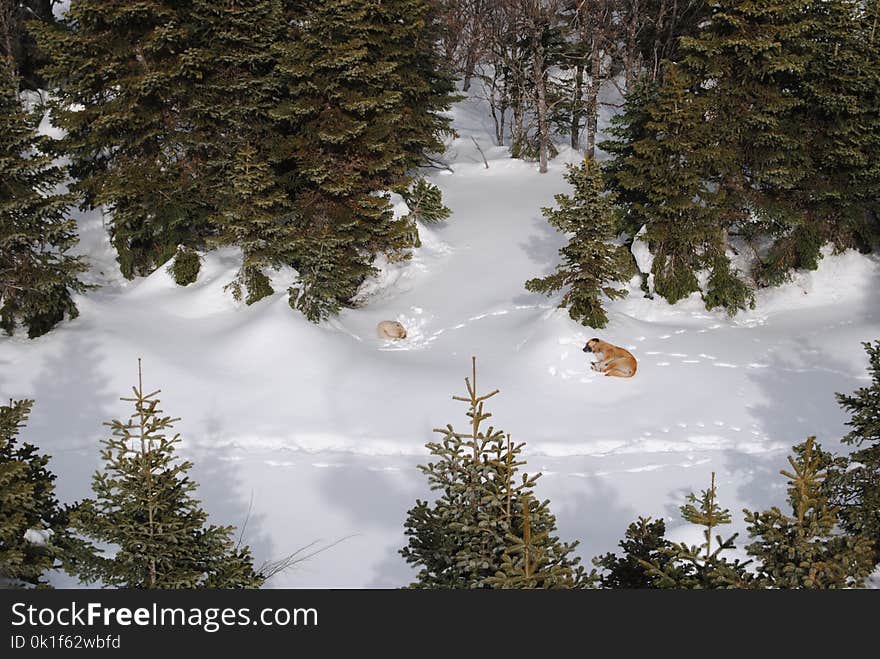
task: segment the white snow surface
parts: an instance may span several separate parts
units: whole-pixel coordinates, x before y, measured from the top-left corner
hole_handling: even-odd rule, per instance
[[[787,286],[759,292],[757,309],[732,318],[706,311],[697,294],[673,307],[661,299],[645,299],[634,278],[629,297],[609,304],[610,326],[598,331],[573,322],[557,301],[525,291],[524,280],[551,272],[565,239],[549,226],[539,211],[567,188],[563,166],[581,157],[565,147],[543,176],[534,164],[510,159],[506,148],[492,146],[491,118],[478,100],[466,100],[452,109],[458,136],[445,156],[453,171],[430,170],[453,214],[448,223],[420,228],[423,245],[410,262],[389,264],[361,290],[362,307],[315,326],[288,307],[285,291],[291,273],[278,273],[278,293],[247,308],[223,290],[240,263],[234,249],[207,253],[197,283],[177,288],[163,266],[149,277],[128,282],[119,276],[100,213],[78,214],[82,250],[94,264],[88,279],[102,286],[77,298],[81,316],[32,341],[21,335],[0,338],[0,397],[37,399],[23,438],[51,454],[60,498],[69,502],[88,496],[106,420],[128,417],[132,409],[118,397],[129,395],[142,357],[146,389],[162,389],[163,410],[180,418],[181,453],[193,461],[200,497],[215,523],[239,525],[258,563],[286,555],[310,543],[337,544],[269,581],[273,587],[398,587],[415,575],[396,552],[406,543],[402,523],[417,498],[433,497],[417,465],[428,460],[432,429],[451,423],[464,429],[466,405],[450,398],[462,394],[472,355],[477,356],[479,390],[502,389],[487,405],[494,424],[524,442],[528,472],[542,471],[536,493],[551,500],[562,540],[582,540],[577,552],[586,559],[613,549],[637,515],[665,518],[671,539],[701,542],[699,530],[681,521],[677,510],[688,492],[706,489],[715,470],[721,504],[733,511],[734,523],[719,531],[746,535],[741,510],[785,505],[785,479],[777,474],[791,445],[816,434],[825,448],[840,450],[846,416],[835,403],[834,392],[850,392],[868,381],[862,342],[879,338],[880,260],[855,253],[826,254],[818,271],[799,273]],[[594,335],[627,348],[639,359],[638,375],[631,379],[604,378],[592,370],[582,346]],[[405,342],[376,339],[375,325],[383,319],[399,319],[409,330]],[[487,170],[470,137],[478,139],[491,165]],[[75,585],[60,573],[52,578],[57,587]]]

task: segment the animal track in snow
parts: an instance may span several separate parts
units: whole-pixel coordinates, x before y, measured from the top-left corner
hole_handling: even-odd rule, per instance
[[[738,368],[738,366],[736,365],[723,362],[718,362],[713,364],[713,366],[728,368]]]

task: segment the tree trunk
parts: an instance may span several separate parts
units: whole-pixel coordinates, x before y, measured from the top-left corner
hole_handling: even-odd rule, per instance
[[[591,158],[595,157],[596,136],[598,129],[599,99],[599,93],[601,85],[601,54],[598,30],[593,33],[591,52],[590,71],[590,82],[587,108],[588,112],[587,119],[587,144],[586,155]]]
[[[533,63],[533,82],[535,86],[537,100],[538,140],[539,172],[545,174],[548,170],[548,157],[550,137],[549,128],[544,47],[541,42],[540,33],[537,26],[532,35]]]
[[[469,45],[466,56],[462,90],[465,92],[469,91],[476,66],[476,49],[473,45]]]
[[[582,96],[584,77],[584,70],[583,63],[579,61],[576,66],[574,93],[572,103],[570,133],[571,138],[570,143],[572,148],[576,150],[579,148],[580,138],[580,123],[582,115]]]
[[[640,11],[639,0],[632,0],[632,14],[626,30],[626,50],[624,62],[626,91],[629,92],[634,85],[637,78],[638,49],[637,38],[638,27],[640,18]]]

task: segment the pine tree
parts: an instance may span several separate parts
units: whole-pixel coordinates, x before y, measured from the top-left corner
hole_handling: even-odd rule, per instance
[[[53,123],[66,132],[56,148],[71,159],[72,190],[80,196],[82,206],[109,210],[109,229],[123,276],[146,275],[173,256],[179,245],[200,248],[209,230],[205,222],[207,202],[199,191],[198,161],[184,146],[192,128],[184,122],[181,113],[191,100],[192,87],[182,77],[180,58],[190,43],[189,24],[190,1],[152,0],[82,0],[72,3],[61,24],[31,24],[31,28],[51,64],[42,73],[58,90],[51,105]]]
[[[822,468],[821,448],[815,444],[815,437],[809,437],[804,444],[795,447],[796,457],[788,457],[792,470],[779,472],[789,479],[788,500],[794,516],[785,515],[777,506],[765,512],[745,511],[749,532],[755,540],[746,550],[759,561],[757,578],[762,587],[783,588],[844,588],[861,586],[874,567],[873,542],[865,535],[851,535],[838,532],[835,528],[838,522],[837,508],[831,505],[821,485],[826,475]]]
[[[204,198],[211,200],[207,220],[212,229],[211,245],[240,247],[243,254],[242,267],[230,287],[235,297],[250,304],[273,292],[264,271],[290,262],[295,238],[291,224],[280,221],[292,208],[275,169],[274,146],[279,137],[278,127],[269,114],[278,96],[273,47],[285,36],[281,0],[250,0],[246,2],[220,3],[207,0],[192,0],[189,25],[193,42],[182,58],[183,75],[193,87],[194,95],[182,114],[192,129],[186,137],[187,149],[197,156],[200,187]]]
[[[558,193],[555,197],[558,208],[545,208],[541,210],[555,229],[567,234],[573,234],[567,245],[559,251],[564,261],[554,272],[546,277],[528,280],[525,285],[528,290],[549,295],[567,287],[559,306],[568,308],[571,318],[587,326],[598,328],[607,326],[608,318],[602,303],[602,295],[612,300],[627,295],[626,289],[615,285],[624,284],[631,273],[629,267],[630,257],[625,249],[611,242],[615,236],[615,225],[613,213],[613,199],[603,193],[603,182],[600,167],[594,160],[588,158],[578,167],[569,166],[566,179],[574,188],[573,196]]]
[[[639,517],[637,521],[630,524],[626,531],[624,539],[618,543],[623,552],[623,556],[619,557],[611,552],[593,559],[593,563],[602,570],[599,574],[599,584],[602,589],[660,588],[660,580],[655,573],[670,574],[676,583],[684,578],[686,572],[674,565],[674,553],[670,551],[673,547],[672,543],[665,538],[665,525],[664,520]],[[646,565],[654,566],[650,570]]]
[[[770,284],[786,280],[793,268],[815,269],[821,256],[820,247],[831,241],[838,249],[855,247],[866,253],[880,245],[880,218],[877,201],[880,184],[880,78],[880,37],[876,36],[877,3],[854,0],[830,0],[812,3],[803,11],[809,25],[803,40],[807,60],[798,85],[793,87],[801,102],[794,110],[792,120],[808,151],[809,159],[802,167],[803,173],[777,202],[793,209],[793,218],[775,227],[775,242],[765,258],[759,273],[763,281]]]
[[[422,177],[417,179],[410,188],[403,192],[402,196],[407,205],[414,220],[427,224],[434,224],[442,222],[449,218],[451,214],[451,210],[443,204],[442,194],[439,188]]]
[[[440,136],[448,130],[449,120],[437,114],[451,103],[451,80],[440,67],[434,51],[435,22],[428,3],[423,0],[388,0],[379,4],[368,0],[333,0],[286,3],[291,34],[276,49],[282,100],[273,113],[289,138],[278,141],[280,168],[295,199],[299,242],[292,263],[301,278],[291,289],[291,306],[301,309],[311,320],[320,320],[349,304],[361,282],[374,271],[372,262],[379,253],[394,258],[407,254],[413,243],[411,223],[402,218],[394,219],[385,191],[405,188],[412,170],[423,163],[427,152],[443,150]]]
[[[133,387],[133,397],[121,399],[133,403],[135,411],[126,422],[115,420],[107,424],[112,429],[111,436],[103,441],[102,459],[105,463],[104,469],[95,473],[92,484],[95,498],[82,501],[73,514],[73,529],[94,541],[115,546],[115,554],[97,555],[83,560],[75,567],[79,577],[86,582],[99,581],[107,586],[135,588],[258,588],[265,578],[254,569],[249,548],[239,546],[234,539],[234,527],[207,525],[207,515],[193,496],[198,485],[187,476],[192,464],[175,456],[175,447],[181,440],[178,434],[169,436],[176,419],[164,415],[159,407],[158,390],[147,394],[143,387],[139,364],[138,386]]]
[[[520,457],[524,444],[514,444],[504,432],[491,426],[484,430],[481,426],[492,414],[484,410],[484,402],[498,393],[478,394],[474,359],[472,379],[466,378],[467,397],[453,396],[454,400],[468,403],[469,433],[456,432],[452,425],[434,431],[442,435],[441,441],[428,443],[427,447],[436,460],[420,468],[439,495],[433,503],[419,500],[408,512],[405,526],[408,543],[400,552],[409,564],[420,568],[414,588],[472,588],[536,586],[544,587],[582,587],[590,581],[576,557],[570,556],[577,544],[562,543],[555,535],[556,520],[549,510],[549,502],[537,502],[532,490],[540,474],[516,476],[524,463]]]
[[[673,303],[701,290],[697,272],[707,270],[710,275],[704,297],[707,308],[724,307],[731,314],[752,304],[751,292],[731,264],[728,254],[728,231],[735,219],[742,216],[742,209],[734,211],[725,187],[720,186],[715,161],[726,156],[727,149],[706,121],[710,106],[706,92],[685,67],[669,64],[664,68],[662,78],[654,83],[643,82],[634,89],[612,131],[614,139],[600,145],[614,156],[605,166],[611,188],[618,196],[623,213],[620,226],[632,237],[645,226],[645,238],[654,257],[652,269],[656,292]]]
[[[863,344],[868,355],[871,384],[857,390],[850,395],[837,394],[838,403],[852,416],[846,424],[852,429],[841,441],[854,448],[843,466],[832,467],[829,473],[831,502],[838,508],[841,525],[848,533],[866,536],[874,542],[874,563],[880,562],[880,341]]]
[[[659,551],[660,556],[641,563],[659,588],[696,589],[722,589],[755,587],[754,581],[747,569],[749,562],[742,562],[737,559],[729,562],[722,553],[735,547],[736,534],[725,539],[717,534],[716,539],[717,548],[712,549],[712,533],[717,527],[731,523],[730,511],[718,506],[714,471],[709,489],[703,491],[699,497],[692,493],[687,498],[688,503],[680,507],[682,517],[688,522],[703,527],[704,543],[700,545],[674,544],[662,547]]]
[[[74,318],[79,315],[72,295],[87,288],[77,277],[88,268],[81,258],[67,253],[78,241],[75,222],[66,215],[66,208],[71,202],[70,196],[55,193],[55,188],[65,178],[63,172],[46,153],[49,147],[47,138],[37,135],[38,116],[25,113],[17,97],[17,82],[0,59],[0,328],[10,335],[19,324],[25,325],[31,338],[46,333],[65,317]]]
[[[34,401],[22,400],[0,407],[0,581],[4,587],[25,585],[46,586],[42,577],[46,571],[59,566],[61,560],[71,543],[68,531],[68,510],[59,504],[54,492],[55,475],[47,468],[49,457],[39,453],[36,447],[26,443],[19,445],[16,437],[26,423]]]
[[[495,575],[486,579],[486,584],[494,588],[503,589],[566,589],[583,588],[593,583],[594,576],[585,577],[581,570],[573,571],[570,563],[565,560],[559,560],[547,546],[550,529],[537,534],[532,534],[531,521],[533,515],[538,516],[549,514],[547,503],[534,501],[527,493],[523,498],[522,510],[520,514],[521,535],[508,531],[506,536],[509,543],[501,557],[501,567]]]

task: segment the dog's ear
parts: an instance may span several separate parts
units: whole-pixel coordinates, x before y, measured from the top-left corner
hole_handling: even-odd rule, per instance
[[[601,340],[595,337],[591,339],[587,342],[590,343],[594,342],[598,342]]]

